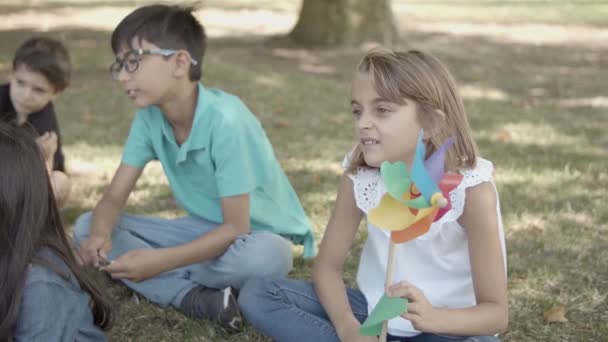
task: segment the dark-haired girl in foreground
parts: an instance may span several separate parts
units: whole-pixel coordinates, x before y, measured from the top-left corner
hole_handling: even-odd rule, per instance
[[[93,283],[86,277],[77,263],[62,225],[43,157],[33,137],[21,128],[0,122],[0,341],[106,341],[103,330],[109,326],[110,318],[109,306]]]

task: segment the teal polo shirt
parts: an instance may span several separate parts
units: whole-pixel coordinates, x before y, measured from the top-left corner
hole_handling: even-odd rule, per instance
[[[304,244],[304,257],[312,257],[315,253],[314,237],[311,225],[294,190],[276,158],[271,144],[260,123],[239,98],[217,89],[207,88],[198,83],[198,98],[191,131],[187,139],[181,146],[177,144],[171,125],[157,106],[151,106],[138,110],[132,124],[123,152],[122,163],[143,169],[150,160],[159,160],[178,204],[190,214],[218,223],[223,222],[220,198],[246,193],[250,195],[250,224],[252,230],[267,230],[291,239],[295,244]]]

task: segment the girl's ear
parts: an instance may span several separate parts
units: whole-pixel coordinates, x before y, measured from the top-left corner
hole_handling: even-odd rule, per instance
[[[423,142],[427,143],[432,140],[441,131],[441,127],[444,123],[446,116],[444,112],[440,109],[436,109],[431,111],[428,115],[424,129]]]

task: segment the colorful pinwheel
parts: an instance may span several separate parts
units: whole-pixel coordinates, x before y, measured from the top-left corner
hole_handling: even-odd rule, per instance
[[[381,175],[387,191],[383,196],[378,206],[371,210],[368,216],[370,223],[379,228],[391,231],[391,239],[389,243],[389,253],[386,282],[387,288],[392,281],[392,273],[394,258],[394,244],[410,241],[428,232],[432,223],[442,217],[451,207],[449,193],[462,181],[462,175],[458,174],[445,173],[445,158],[447,151],[453,144],[453,139],[449,138],[425,161],[425,146],[422,140],[424,133],[420,130],[410,174],[403,162],[390,163],[383,162],[380,169]],[[381,335],[381,342],[386,340],[387,321],[398,316],[407,310],[407,299],[390,297],[385,294],[361,327],[360,334],[367,336],[376,336]]]

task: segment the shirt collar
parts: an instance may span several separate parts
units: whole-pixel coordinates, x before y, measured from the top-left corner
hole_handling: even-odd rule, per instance
[[[209,115],[208,109],[213,101],[213,95],[200,83],[198,83],[198,94],[197,103],[195,108],[192,127],[189,135],[185,142],[179,147],[177,154],[176,163],[180,163],[186,160],[188,152],[195,150],[203,149],[207,147],[209,134],[208,130],[210,121],[212,119]],[[166,138],[174,142],[176,141],[173,130],[167,119],[163,115],[163,120],[162,131]]]

